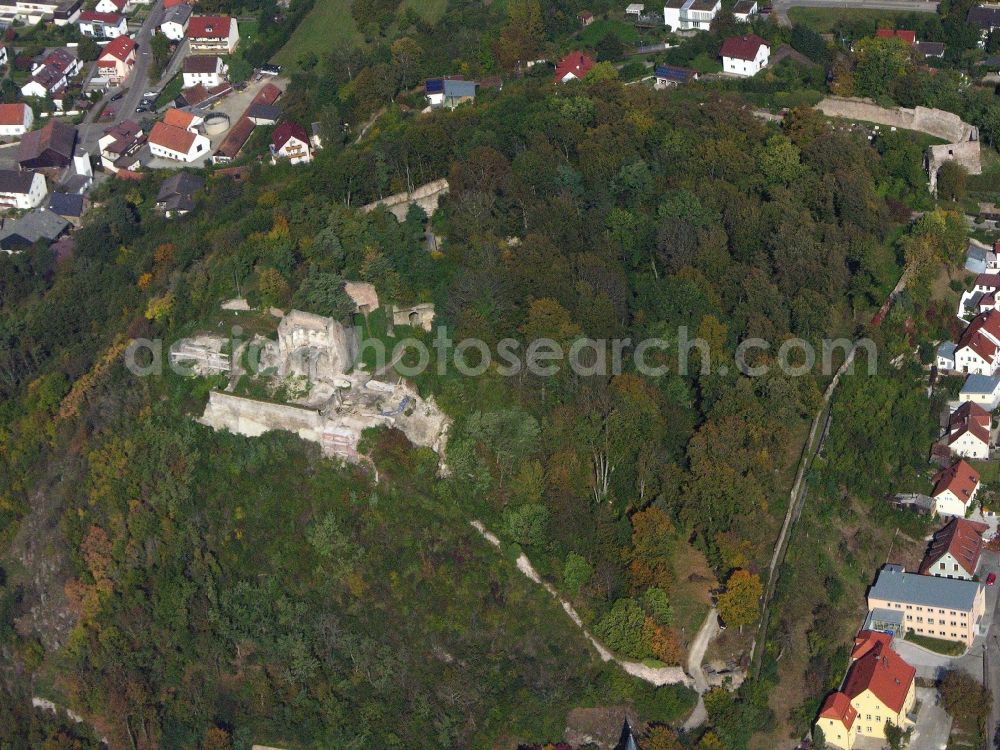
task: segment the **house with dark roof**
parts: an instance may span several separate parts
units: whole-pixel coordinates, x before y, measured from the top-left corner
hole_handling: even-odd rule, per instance
[[[941,529],[936,532],[921,563],[919,570],[921,575],[952,579],[972,580],[976,574],[984,541],[982,535],[990,529],[987,524],[971,521],[964,518],[954,518]]]
[[[48,205],[48,209],[55,214],[70,222],[74,226],[79,226],[85,210],[85,199],[82,194],[61,192],[55,192],[51,194]]]
[[[686,84],[692,81],[698,80],[699,74],[694,70],[677,66],[665,65],[660,65],[655,68],[654,75],[655,79],[654,88],[660,90]]]
[[[146,136],[137,122],[130,120],[124,120],[119,124],[109,127],[98,141],[101,158],[101,166],[112,173],[116,173],[122,169],[130,170],[135,168],[138,163],[137,153],[146,142]]]
[[[1000,28],[1000,6],[994,5],[985,6],[981,5],[969,9],[966,20],[969,25],[978,29],[981,36],[981,47],[992,31]]]
[[[867,601],[869,609],[889,609],[903,612],[906,630],[921,635],[964,643],[968,648],[980,632],[986,609],[984,586],[974,581],[943,578],[906,572],[902,566],[889,564],[882,567],[873,586],[868,591]]]
[[[283,113],[281,108],[273,105],[257,104],[251,104],[246,111],[246,115],[256,126],[269,126],[276,125],[281,119]]]
[[[17,160],[20,168],[26,170],[49,169],[60,169],[69,166],[73,160],[77,139],[77,131],[75,127],[53,119],[40,129],[25,133],[18,147]]]
[[[64,48],[51,51],[40,60],[32,65],[32,78],[20,88],[23,97],[50,98],[55,102],[57,109],[62,109],[63,93],[69,81],[80,71],[82,64],[80,60]]]
[[[754,33],[738,37],[729,37],[723,43],[719,53],[722,58],[724,72],[741,77],[753,77],[768,64],[770,52],[770,46],[764,39]]]
[[[42,203],[47,191],[46,182],[44,177],[41,173],[3,169],[0,172],[0,210],[27,210],[36,207]]]
[[[949,418],[945,442],[953,454],[964,458],[983,459],[989,459],[991,428],[991,415],[975,402],[964,402],[953,412]]]
[[[959,402],[975,402],[987,411],[992,412],[1000,405],[1000,376],[991,376],[975,374],[969,374],[959,393]]]
[[[586,75],[595,65],[595,61],[589,56],[582,52],[576,51],[569,54],[562,59],[557,65],[555,70],[554,79],[556,83],[566,83],[571,81],[583,79]]]
[[[112,39],[127,35],[127,24],[124,16],[116,13],[103,13],[95,11],[82,11],[77,22],[82,36],[100,39]]]
[[[172,41],[181,41],[185,36],[187,32],[192,14],[191,6],[186,4],[180,4],[166,9],[160,26],[160,30],[166,37]]]
[[[205,182],[203,178],[186,172],[178,172],[164,181],[161,186],[157,196],[156,208],[161,211],[169,218],[176,215],[184,215],[195,208],[194,197],[196,193],[203,189]]]
[[[5,221],[0,229],[0,248],[8,252],[16,252],[31,246],[40,241],[52,242],[64,234],[69,228],[69,223],[64,219],[44,208],[37,208],[17,219]]]
[[[708,30],[711,24],[721,9],[721,0],[664,0],[664,24],[674,31],[683,30]]]
[[[192,16],[189,20],[186,34],[192,54],[196,55],[207,54],[232,54],[238,44],[239,38],[237,19],[225,16]]]
[[[943,58],[947,46],[941,42],[920,41],[913,44],[916,51],[925,58]]]
[[[305,129],[301,124],[291,121],[285,121],[276,128],[272,136],[272,143],[270,149],[273,163],[278,159],[286,159],[292,164],[307,163],[311,161],[312,157],[309,137]]]
[[[758,5],[757,0],[737,0],[732,9],[734,17],[738,22],[749,23],[758,12]]]
[[[198,55],[185,58],[182,69],[183,81],[183,88],[189,88],[199,84],[209,88],[214,88],[224,82],[228,68],[220,56],[216,55]]]

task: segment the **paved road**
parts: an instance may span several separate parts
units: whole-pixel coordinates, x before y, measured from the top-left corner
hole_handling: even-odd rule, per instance
[[[138,46],[138,53],[135,64],[127,82],[128,89],[124,97],[116,103],[118,108],[114,124],[135,115],[135,111],[144,92],[150,88],[149,74],[152,64],[151,39],[162,20],[164,11],[163,0],[157,0],[150,8],[150,12],[134,38]],[[98,140],[110,123],[94,123],[93,119],[98,117],[112,95],[116,94],[119,89],[110,89],[99,103],[93,106],[79,129],[80,141],[84,148],[92,152],[96,150]],[[180,58],[184,50],[180,49],[174,59]]]
[[[852,8],[879,10],[891,10],[907,12],[920,12],[935,13],[937,9],[937,3],[924,0],[774,0],[771,11],[776,14],[780,25],[791,26],[787,13],[788,9],[792,7],[839,8],[845,9]]]

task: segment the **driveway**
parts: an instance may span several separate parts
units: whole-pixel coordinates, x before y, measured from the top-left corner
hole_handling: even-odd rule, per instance
[[[909,750],[946,750],[951,729],[952,720],[940,704],[937,690],[933,688],[919,688],[915,689],[918,706],[916,721],[909,744]]]

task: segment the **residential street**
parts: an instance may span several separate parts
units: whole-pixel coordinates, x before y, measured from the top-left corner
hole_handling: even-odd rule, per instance
[[[113,123],[135,117],[135,110],[144,94],[150,87],[149,74],[152,63],[151,40],[163,17],[163,0],[157,0],[151,5],[149,14],[134,38],[139,48],[135,65],[127,83],[128,89],[126,95],[117,103],[118,109]],[[118,89],[110,89],[99,103],[94,105],[79,128],[80,143],[87,151],[94,152],[97,146],[97,141],[111,122],[99,123],[93,122]],[[180,48],[171,63],[172,68],[180,64],[184,50]]]

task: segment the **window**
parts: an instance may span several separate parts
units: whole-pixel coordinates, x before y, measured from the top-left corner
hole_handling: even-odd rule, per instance
[[[918,623],[922,623],[924,620],[924,618],[919,616],[915,619]]]
[[[939,564],[939,569],[944,570],[946,566],[945,565],[943,562]]]

